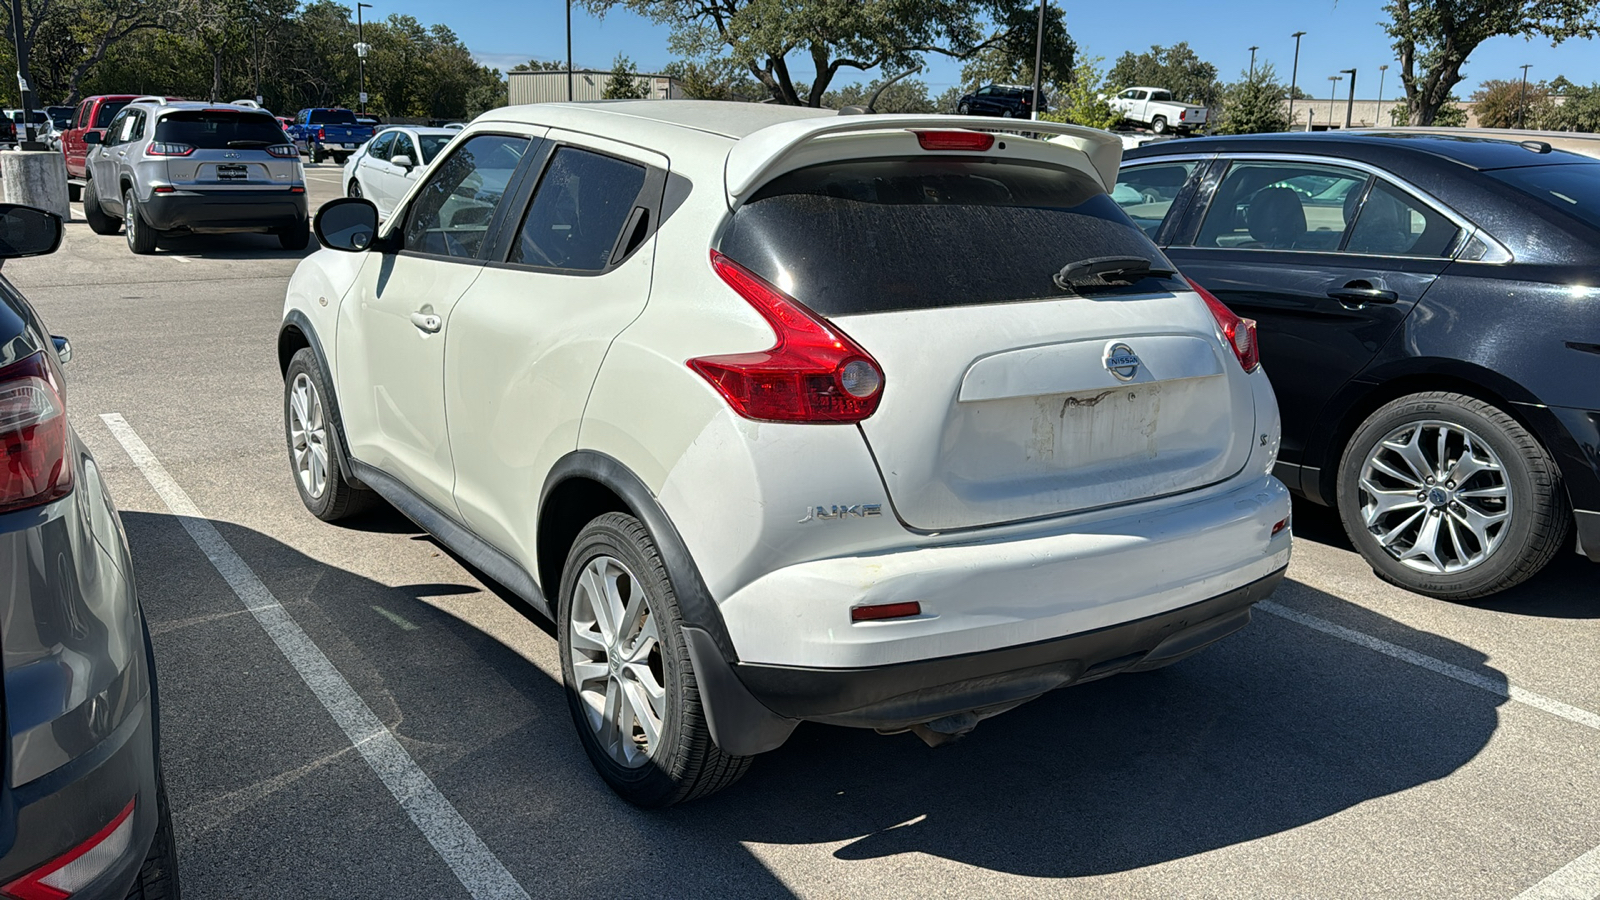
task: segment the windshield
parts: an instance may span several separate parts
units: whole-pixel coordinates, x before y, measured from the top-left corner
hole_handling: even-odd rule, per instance
[[[112,119],[131,101],[108,101],[101,104],[95,116],[93,127],[97,129],[103,129],[107,127]]]
[[[420,151],[423,158],[418,163],[425,164],[431,160],[453,139],[455,135],[417,135],[418,139],[421,143]]]
[[[1576,163],[1514,168],[1491,171],[1486,174],[1522,191],[1595,227],[1600,227],[1600,163]]]
[[[859,160],[818,165],[783,175],[763,188],[736,212],[718,248],[824,316],[1013,302],[1062,295],[1052,279],[1065,265],[1097,257],[1138,257],[1149,261],[1153,269],[1172,270],[1170,262],[1089,175],[1074,170],[1038,164],[949,157]],[[1096,286],[1097,294],[1178,289],[1175,284],[1155,277]]]
[[[312,111],[309,117],[309,124],[316,125],[326,125],[330,124],[343,125],[356,125],[357,121],[354,113],[349,110],[338,110],[327,109]]]
[[[158,121],[153,139],[158,142],[184,144],[200,149],[259,148],[286,143],[286,138],[276,121],[270,116],[260,113],[239,113],[210,110],[169,112]]]

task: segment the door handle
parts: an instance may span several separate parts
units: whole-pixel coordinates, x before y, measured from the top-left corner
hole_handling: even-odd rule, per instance
[[[1348,307],[1357,308],[1369,304],[1392,304],[1398,301],[1399,297],[1396,292],[1372,287],[1362,287],[1347,286],[1328,292],[1327,296]]]
[[[410,314],[410,320],[415,327],[422,331],[430,334],[439,332],[442,327],[442,319],[437,315],[430,312],[418,311]]]

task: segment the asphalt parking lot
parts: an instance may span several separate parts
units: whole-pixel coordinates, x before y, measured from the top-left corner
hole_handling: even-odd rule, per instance
[[[57,255],[8,263],[4,273],[74,347],[67,402],[123,513],[155,646],[161,691],[161,739],[186,896],[193,898],[534,896],[639,897],[1250,897],[1587,898],[1600,897],[1600,567],[1567,553],[1535,580],[1482,605],[1442,604],[1383,585],[1358,558],[1327,511],[1300,504],[1291,577],[1242,633],[1175,667],[1060,691],[988,722],[961,742],[932,751],[916,739],[806,724],[725,794],[660,813],[641,813],[616,799],[589,767],[567,717],[551,626],[391,512],[343,528],[319,523],[300,507],[286,462],[275,339],[286,283],[298,259],[266,235],[184,239],[140,259],[118,238],[91,234],[78,212]],[[308,166],[313,206],[340,193],[337,166]],[[382,727],[352,732],[366,708]]]

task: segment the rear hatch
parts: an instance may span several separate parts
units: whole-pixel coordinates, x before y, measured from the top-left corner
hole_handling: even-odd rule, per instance
[[[291,146],[276,120],[266,113],[228,109],[169,111],[158,120],[149,152],[167,157],[168,181],[184,190],[284,190],[302,182],[298,168],[298,152]]]
[[[1249,456],[1255,418],[1252,390],[1202,300],[1168,274],[1172,265],[1086,171],[1033,163],[947,156],[843,161],[793,171],[766,185],[736,212],[718,247],[845,331],[879,361],[886,378],[881,406],[860,425],[899,517],[915,529],[956,530],[1066,514],[1190,491],[1239,473]],[[1064,290],[1053,279],[1069,263],[1107,257],[1142,259],[1151,271],[1072,276]]]

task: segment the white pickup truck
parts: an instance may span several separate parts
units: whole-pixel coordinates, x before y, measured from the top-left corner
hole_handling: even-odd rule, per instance
[[[1173,102],[1171,92],[1167,89],[1151,87],[1133,87],[1125,90],[1107,100],[1110,106],[1121,114],[1123,119],[1145,125],[1156,134],[1165,134],[1172,131],[1189,132],[1204,127],[1207,121],[1207,109],[1203,106]]]

